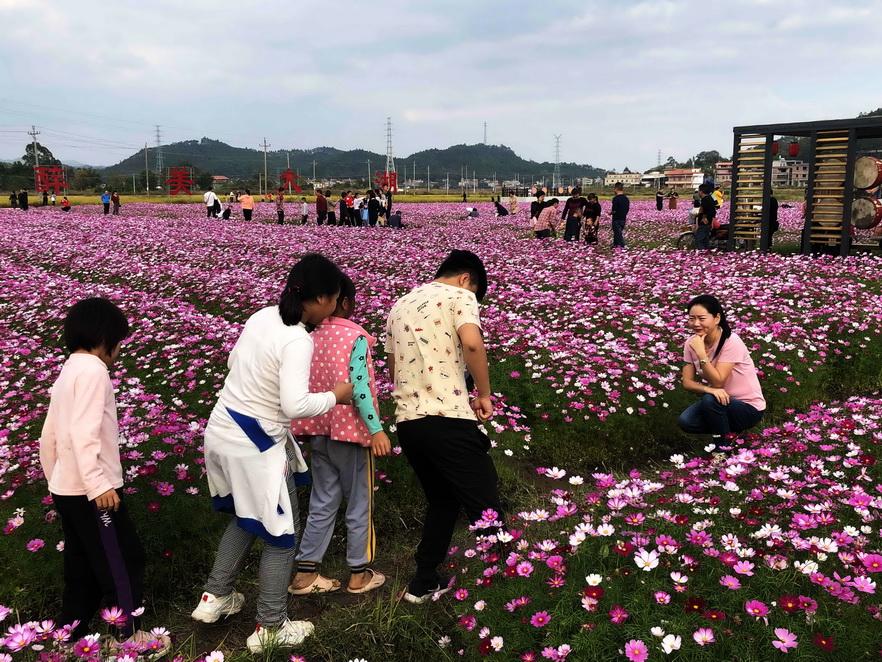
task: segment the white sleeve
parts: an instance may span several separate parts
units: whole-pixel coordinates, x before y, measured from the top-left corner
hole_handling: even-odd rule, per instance
[[[285,416],[294,419],[306,418],[321,415],[331,410],[336,404],[336,398],[333,392],[309,393],[310,366],[312,357],[313,345],[307,337],[289,342],[283,347],[279,371],[280,399],[281,409]]]

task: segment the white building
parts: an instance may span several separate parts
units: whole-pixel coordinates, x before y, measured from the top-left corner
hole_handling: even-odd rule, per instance
[[[615,183],[620,182],[624,185],[629,186],[635,186],[640,185],[643,175],[641,172],[631,172],[626,169],[626,170],[620,173],[612,172],[607,174],[604,179],[604,186],[613,186]]]

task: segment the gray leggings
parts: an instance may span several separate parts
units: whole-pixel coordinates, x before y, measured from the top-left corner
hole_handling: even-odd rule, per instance
[[[259,592],[256,614],[256,622],[266,627],[274,627],[283,623],[287,617],[287,589],[291,579],[296,547],[284,548],[265,543],[261,555],[259,571]],[[232,592],[238,575],[257,536],[243,531],[232,518],[221,539],[213,568],[203,589],[216,596],[226,596]],[[295,529],[295,535],[299,535],[299,511],[296,490],[293,479],[289,479],[288,484]]]

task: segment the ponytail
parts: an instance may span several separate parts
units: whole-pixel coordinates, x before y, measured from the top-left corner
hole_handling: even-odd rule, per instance
[[[321,296],[337,296],[340,292],[343,275],[338,266],[323,255],[316,253],[310,253],[303,256],[291,269],[278,303],[279,313],[285,326],[293,326],[303,321],[303,302],[314,300]]]
[[[720,315],[720,320],[721,336],[712,360],[715,360],[720,353],[726,341],[731,335],[732,331],[726,316],[725,312],[721,310]]]

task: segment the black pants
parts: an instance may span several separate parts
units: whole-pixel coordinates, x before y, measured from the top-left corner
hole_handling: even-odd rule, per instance
[[[396,431],[403,450],[422,486],[427,503],[421,540],[415,555],[417,568],[412,589],[422,592],[434,588],[439,582],[438,567],[446,557],[459,513],[463,509],[471,523],[480,520],[485,509],[493,508],[502,520],[502,511],[497,489],[497,474],[492,460],[489,456],[490,440],[479,431],[476,421],[435,416],[399,423]]]
[[[552,235],[551,229],[545,229],[547,230],[534,231],[535,238],[540,239],[550,238]]]
[[[335,212],[331,211],[330,210],[327,214],[327,224],[330,225],[336,225],[336,221]]]
[[[211,206],[206,206],[207,214],[207,218],[211,218],[215,216],[215,209],[213,205]]]
[[[104,215],[108,215],[110,210],[110,203],[103,203],[103,209]]]
[[[661,198],[656,198],[656,206],[658,211],[661,211],[663,208],[663,199]]]
[[[328,215],[328,212],[317,212],[317,225],[323,225]]]
[[[244,220],[249,221],[252,219],[252,215],[253,211],[252,209],[242,209],[243,216]]]
[[[98,511],[95,505],[84,496],[61,496],[52,494],[52,498],[61,519],[65,543],[63,555],[64,575],[64,587],[62,599],[62,613],[58,624],[68,624],[78,619],[81,623],[74,631],[72,639],[77,639],[90,632],[90,622],[101,606],[118,606],[129,615],[141,606],[142,600],[145,557],[140,541],[123,502],[118,511]],[[129,636],[137,626],[136,620],[129,616],[129,621],[121,630],[124,635]]]
[[[581,229],[581,219],[572,217],[567,219],[565,227],[564,240],[567,241],[578,241]]]
[[[284,211],[285,210],[277,209],[278,224],[280,224],[280,225],[284,223]]]

